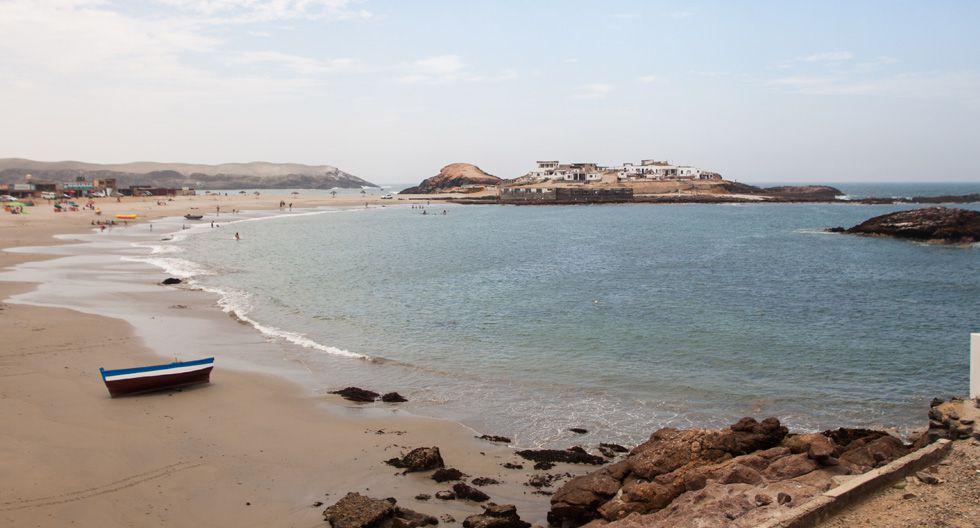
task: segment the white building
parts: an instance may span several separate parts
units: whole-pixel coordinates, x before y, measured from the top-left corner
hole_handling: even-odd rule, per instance
[[[562,163],[556,160],[542,161],[536,161],[536,168],[530,171],[527,175],[539,181],[554,180],[570,182],[602,182],[604,172],[613,172],[620,181],[682,180],[708,179],[719,177],[714,173],[707,172],[695,167],[683,165],[679,166],[667,162],[650,159],[644,159],[638,165],[628,162],[618,167],[608,168],[599,166],[595,163]]]

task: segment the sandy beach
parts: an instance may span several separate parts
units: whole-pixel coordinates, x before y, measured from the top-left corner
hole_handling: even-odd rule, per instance
[[[166,350],[167,335],[174,348],[188,347],[206,354],[213,343],[189,343],[161,317],[153,340],[155,319],[144,321],[139,330],[122,319],[104,317],[72,309],[35,306],[6,301],[0,307],[0,335],[5,343],[0,354],[0,418],[6,426],[0,432],[0,464],[6,469],[0,483],[0,524],[17,526],[322,526],[322,509],[352,490],[378,498],[395,497],[401,506],[436,515],[451,513],[458,521],[481,510],[474,502],[413,499],[417,494],[449,489],[420,474],[401,475],[383,461],[417,446],[439,446],[447,465],[472,476],[494,477],[503,483],[483,488],[498,503],[516,504],[524,520],[543,523],[548,501],[524,485],[530,472],[502,468],[501,463],[518,460],[510,448],[475,439],[473,431],[453,422],[406,416],[390,403],[361,406],[333,396],[314,395],[279,377],[233,369],[219,361],[209,386],[110,400],[97,370],[101,365],[111,368],[164,362],[183,350]],[[145,274],[145,292],[113,292],[134,305],[156,305],[161,311],[180,304],[179,318],[192,320],[212,337],[211,341],[279,354],[286,344],[271,341],[221,312],[210,294],[155,285],[166,276],[159,272]],[[180,197],[158,206],[154,198],[99,202],[104,218],[120,213],[136,213],[145,221],[201,210],[274,209],[284,199],[299,207],[376,204],[378,197],[198,197]],[[91,232],[94,212],[54,213],[50,206],[38,204],[25,215],[0,215],[0,248],[62,244],[56,234]],[[0,252],[0,270],[60,256]],[[0,281],[0,300],[43,285]]]

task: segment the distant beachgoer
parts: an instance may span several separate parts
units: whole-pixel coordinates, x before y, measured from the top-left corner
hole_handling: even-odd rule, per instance
[[[214,228],[214,223],[212,220],[210,223],[210,227],[213,228]]]
[[[290,211],[291,211],[293,207],[293,203],[289,203],[288,207]]]
[[[236,241],[240,240],[240,236],[238,232],[236,232],[235,235],[235,239]]]
[[[149,225],[149,230],[152,231],[153,229],[153,225],[151,222]]]
[[[447,211],[445,209],[442,211],[442,215],[447,215]]]
[[[100,230],[102,232],[104,232],[106,228],[106,226],[105,225],[101,225]]]

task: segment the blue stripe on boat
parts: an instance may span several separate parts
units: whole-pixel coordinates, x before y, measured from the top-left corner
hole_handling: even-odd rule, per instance
[[[185,362],[175,362],[168,364],[129,368],[124,369],[106,370],[100,367],[100,372],[104,380],[108,376],[145,372],[149,372],[187,366],[192,366],[208,364],[214,362],[214,357]]]

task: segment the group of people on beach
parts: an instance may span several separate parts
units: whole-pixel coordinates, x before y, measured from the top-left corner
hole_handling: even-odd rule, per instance
[[[281,201],[280,200],[279,205],[280,210],[282,210],[287,207],[287,203],[285,201]],[[290,210],[291,211],[293,207],[293,203],[289,202],[291,203],[288,203],[288,210]]]

